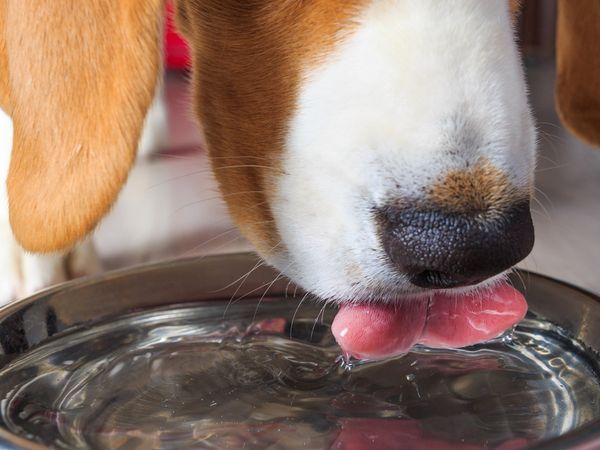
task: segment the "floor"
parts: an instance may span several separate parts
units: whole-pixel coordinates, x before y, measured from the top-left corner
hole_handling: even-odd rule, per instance
[[[201,137],[190,112],[186,77],[170,74],[165,85],[169,114],[170,145],[168,150],[138,162],[115,208],[96,232],[95,240],[105,266],[110,269],[146,262],[185,256],[250,250],[251,246],[239,234],[228,217],[209,171]],[[554,67],[550,64],[537,64],[528,68],[532,104],[539,124],[540,151],[537,178],[537,199],[533,206],[536,231],[536,243],[533,253],[521,264],[523,268],[565,280],[600,294],[600,150],[595,150],[576,139],[561,126],[553,105]]]

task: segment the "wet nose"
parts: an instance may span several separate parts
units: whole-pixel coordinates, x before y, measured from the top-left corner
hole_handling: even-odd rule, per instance
[[[500,212],[489,213],[453,213],[435,209],[388,206],[382,209],[380,215],[381,239],[387,255],[400,272],[407,274],[413,285],[425,288],[438,289],[465,286],[476,284],[511,267],[526,257],[532,249],[534,242],[534,231],[528,201],[522,201]]]

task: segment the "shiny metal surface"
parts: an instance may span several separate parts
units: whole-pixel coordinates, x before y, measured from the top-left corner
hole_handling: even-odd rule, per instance
[[[301,328],[304,315],[311,319],[306,325],[311,330],[310,343],[317,342],[325,360],[333,360],[337,351],[327,332],[317,328],[321,341],[314,341],[315,307],[307,306],[299,313],[292,307],[303,294],[296,291],[296,299],[280,301],[287,294],[292,297],[295,289],[268,268],[257,266],[257,260],[252,256],[244,254],[177,261],[110,274],[98,279],[70,283],[0,310],[0,373],[5,373],[14,363],[35,352],[37,348],[49,348],[68,339],[69,333],[97,333],[97,323],[116,323],[127,314],[133,321],[152,316],[151,327],[137,326],[144,336],[164,341],[175,335],[182,336],[186,330],[192,337],[199,329],[197,320],[191,329],[189,323],[181,323],[183,316],[188,320],[198,312],[198,302],[205,302],[206,308],[214,304],[219,312],[233,296],[244,299],[232,304],[230,318],[244,318],[243,324],[269,319],[270,309],[279,310],[277,317],[296,319]],[[549,278],[522,272],[530,310],[558,326],[585,345],[568,352],[561,359],[567,370],[556,371],[564,377],[588,372],[577,368],[587,356],[591,374],[599,363],[593,354],[600,349],[600,302],[597,297]],[[381,370],[376,367],[358,367],[354,373],[368,386],[392,370],[404,375],[412,364],[433,368],[417,373],[417,382],[451,386],[439,373],[450,362],[455,365],[465,364],[469,367],[489,361],[503,361],[503,367],[518,363],[519,353],[498,356],[499,344],[472,352],[437,355],[433,352],[419,351]],[[544,449],[600,449],[600,419],[592,399],[567,393],[565,399],[575,401],[580,416],[587,415],[586,424],[563,435],[526,447]],[[439,406],[444,396],[428,400],[417,398],[410,400],[404,387],[397,392],[405,396],[403,401],[385,403],[387,415],[393,405],[412,408],[408,415],[418,416],[420,407]],[[4,428],[0,429],[0,447],[13,449],[30,449],[46,448],[10,433],[4,416]],[[516,334],[516,342],[509,344],[536,347],[525,342],[528,330],[554,330],[549,324],[534,321],[527,322]],[[495,375],[493,388],[503,395],[497,398],[503,408],[510,407],[510,386],[499,386],[496,380],[508,380],[509,373],[500,371]],[[270,350],[281,344],[285,355],[304,350],[302,346],[296,348],[278,340]],[[568,348],[566,336],[554,335],[551,345]],[[299,383],[306,383],[305,374],[291,379],[297,391]],[[266,306],[264,318],[259,308],[257,317],[251,317],[260,301]],[[562,412],[548,409],[545,421],[550,423],[552,418]],[[221,316],[205,314],[204,318],[218,323]],[[255,267],[238,291],[239,280]],[[372,406],[377,396],[362,399]],[[466,388],[452,384],[464,396]],[[327,366],[328,374],[340,369]],[[193,396],[195,408],[200,408],[197,398]],[[336,392],[334,398],[349,398]],[[174,331],[170,324],[176,324],[181,327]],[[489,386],[478,385],[479,389],[490,389]],[[525,404],[527,399],[523,398],[516,401]],[[7,379],[0,376],[0,385]],[[187,368],[192,363],[184,359]],[[114,334],[115,346],[119,337]],[[470,382],[467,387],[478,386]],[[246,340],[247,329],[242,334]],[[135,374],[135,365],[131,369]]]

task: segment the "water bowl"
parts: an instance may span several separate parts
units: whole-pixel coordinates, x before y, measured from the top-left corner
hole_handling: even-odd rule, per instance
[[[311,449],[466,449],[600,449],[600,300],[595,296],[552,279],[522,271],[513,282],[524,288],[531,312],[514,331],[485,344],[458,350],[417,349],[406,355],[374,364],[343,360],[329,329],[336,309],[317,302],[249,255],[241,254],[178,261],[128,270],[67,284],[9,306],[0,311],[0,448],[13,449]]]

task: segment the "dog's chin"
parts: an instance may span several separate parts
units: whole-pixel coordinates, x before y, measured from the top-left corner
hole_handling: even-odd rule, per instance
[[[427,299],[436,294],[440,294],[450,297],[448,298],[461,297],[467,295],[476,297],[477,295],[482,294],[494,289],[497,286],[509,282],[509,275],[513,270],[512,268],[501,273],[486,279],[478,283],[470,285],[445,289],[429,289],[419,288],[413,292],[397,295],[393,301],[402,301],[403,298],[423,298]]]
[[[311,294],[318,300],[333,304],[340,305],[350,304],[354,305],[379,303],[385,305],[402,303],[403,301],[428,300],[435,295],[443,295],[449,298],[468,296],[476,297],[492,290],[500,284],[506,284],[509,280],[509,274],[515,269],[512,268],[490,277],[478,283],[466,286],[441,289],[430,289],[417,286],[407,281],[407,275],[401,273],[391,274],[387,266],[379,268],[369,268],[364,272],[369,273],[385,272],[386,276],[379,280],[365,279],[345,279],[343,284],[336,283],[336,288],[311,281],[317,279],[313,273],[303,273],[286,251],[275,255],[261,255],[266,262],[305,291]],[[323,268],[323,271],[328,271],[332,268]],[[313,267],[314,272],[319,270]]]
[[[407,287],[399,288],[393,285],[388,287],[384,286],[378,289],[369,288],[365,288],[363,293],[357,294],[351,297],[346,294],[331,297],[327,300],[340,305],[344,304],[379,303],[389,305],[397,304],[406,301],[416,301],[420,300],[427,301],[436,295],[442,295],[449,298],[458,298],[466,296],[471,296],[476,297],[494,289],[497,285],[502,284],[507,282],[510,271],[506,271],[502,273],[472,285],[459,287],[440,289],[429,289],[411,285]]]

